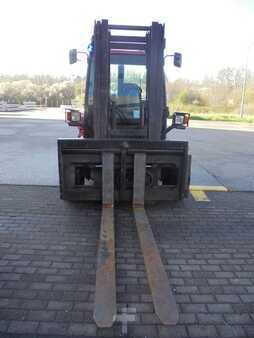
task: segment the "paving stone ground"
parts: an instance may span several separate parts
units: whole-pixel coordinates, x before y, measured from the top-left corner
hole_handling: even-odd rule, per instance
[[[119,312],[126,306],[137,309],[136,321],[128,324],[128,333],[130,337],[165,337],[169,338],[208,337],[254,337],[254,193],[226,192],[228,193],[208,193],[211,202],[195,202],[191,197],[182,203],[174,204],[165,203],[148,207],[147,213],[178,303],[180,314],[179,324],[171,327],[161,325],[155,314],[144,268],[144,263],[138,240],[132,210],[127,206],[116,207],[117,301]],[[57,188],[51,187],[16,186],[0,185],[0,338],[20,337],[24,338],[70,336],[91,337],[95,336],[120,337],[122,333],[121,323],[116,324],[110,329],[96,329],[92,316],[95,278],[96,250],[99,236],[100,216],[100,206],[96,204],[71,203],[59,200]]]

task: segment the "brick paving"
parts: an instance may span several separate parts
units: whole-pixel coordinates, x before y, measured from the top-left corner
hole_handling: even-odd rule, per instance
[[[191,198],[179,204],[167,204],[155,205],[147,208],[148,216],[179,307],[180,315],[179,325],[169,327],[161,325],[154,312],[137,235],[132,210],[126,206],[117,207],[115,212],[116,226],[117,282],[117,303],[119,311],[126,306],[136,309],[136,321],[128,324],[128,333],[130,337],[187,337],[254,337],[254,193],[227,193],[208,193],[211,202],[196,202]],[[59,200],[57,187],[8,186],[2,185],[0,189],[0,337],[21,337],[26,338],[68,336],[92,337],[96,335],[102,337],[120,337],[122,328],[119,322],[109,329],[97,329],[92,317],[94,294],[96,251],[99,236],[100,216],[100,206],[93,204],[71,203]]]

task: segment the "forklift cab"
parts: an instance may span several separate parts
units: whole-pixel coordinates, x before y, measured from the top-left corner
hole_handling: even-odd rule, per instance
[[[147,74],[146,65],[146,59],[144,51],[127,51],[111,50],[110,52],[109,83],[109,102],[108,106],[110,127],[111,131],[111,136],[118,134],[118,136],[122,136],[123,130],[140,129],[144,129],[146,118],[145,114],[146,94],[146,78]],[[88,67],[87,90],[85,104],[85,112],[88,113],[93,111],[94,98],[94,83],[95,79],[94,72],[95,71],[93,50],[92,49],[89,56]],[[117,131],[121,128],[121,132]]]
[[[165,140],[168,132],[174,128],[184,129],[188,126],[189,114],[174,112],[171,126],[168,126],[168,109],[166,105],[165,77],[164,72],[164,51],[165,43],[163,26],[154,22],[151,27],[135,26],[126,28],[126,26],[109,25],[106,21],[96,23],[93,37],[89,49],[84,115],[79,122],[67,122],[71,125],[77,125],[83,132],[83,137],[106,138],[121,138],[153,140]],[[127,35],[115,35],[115,31],[123,29],[129,31],[136,30],[140,31],[141,36]],[[77,58],[77,50],[70,50],[70,63],[74,63]],[[181,54],[175,52],[174,62],[177,67],[181,65]]]

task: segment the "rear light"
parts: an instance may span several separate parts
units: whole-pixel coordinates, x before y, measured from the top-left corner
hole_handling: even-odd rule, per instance
[[[190,114],[186,113],[185,112],[183,123],[187,128],[189,126]]]
[[[78,125],[81,121],[81,112],[80,112],[77,110],[71,109],[69,109],[65,111],[65,120],[68,124],[73,125]]]
[[[71,111],[66,111],[65,121],[67,122],[67,123],[72,121],[72,116]]]

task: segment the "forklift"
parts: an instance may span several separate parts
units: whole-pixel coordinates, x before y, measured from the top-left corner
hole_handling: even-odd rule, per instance
[[[145,204],[163,201],[179,201],[188,196],[190,180],[191,156],[188,152],[188,142],[167,140],[167,134],[173,129],[185,129],[189,123],[189,113],[175,112],[172,117],[172,125],[168,126],[169,111],[166,105],[166,97],[164,67],[165,51],[164,25],[154,22],[149,26],[111,25],[107,20],[95,21],[94,32],[89,47],[84,112],[74,109],[66,109],[66,122],[71,126],[79,127],[79,137],[68,139],[58,139],[59,176],[60,180],[60,197],[65,200],[74,201],[98,201],[102,203],[100,235],[97,258],[94,315],[94,319],[98,327],[111,327],[116,319],[117,309],[116,304],[114,206],[123,202],[131,203],[144,260],[155,312],[164,325],[175,325],[178,320],[178,311],[176,303],[145,209]],[[69,52],[70,64],[76,63],[78,56],[78,50],[74,49]],[[180,53],[174,53],[174,66],[180,67],[182,60]]]

